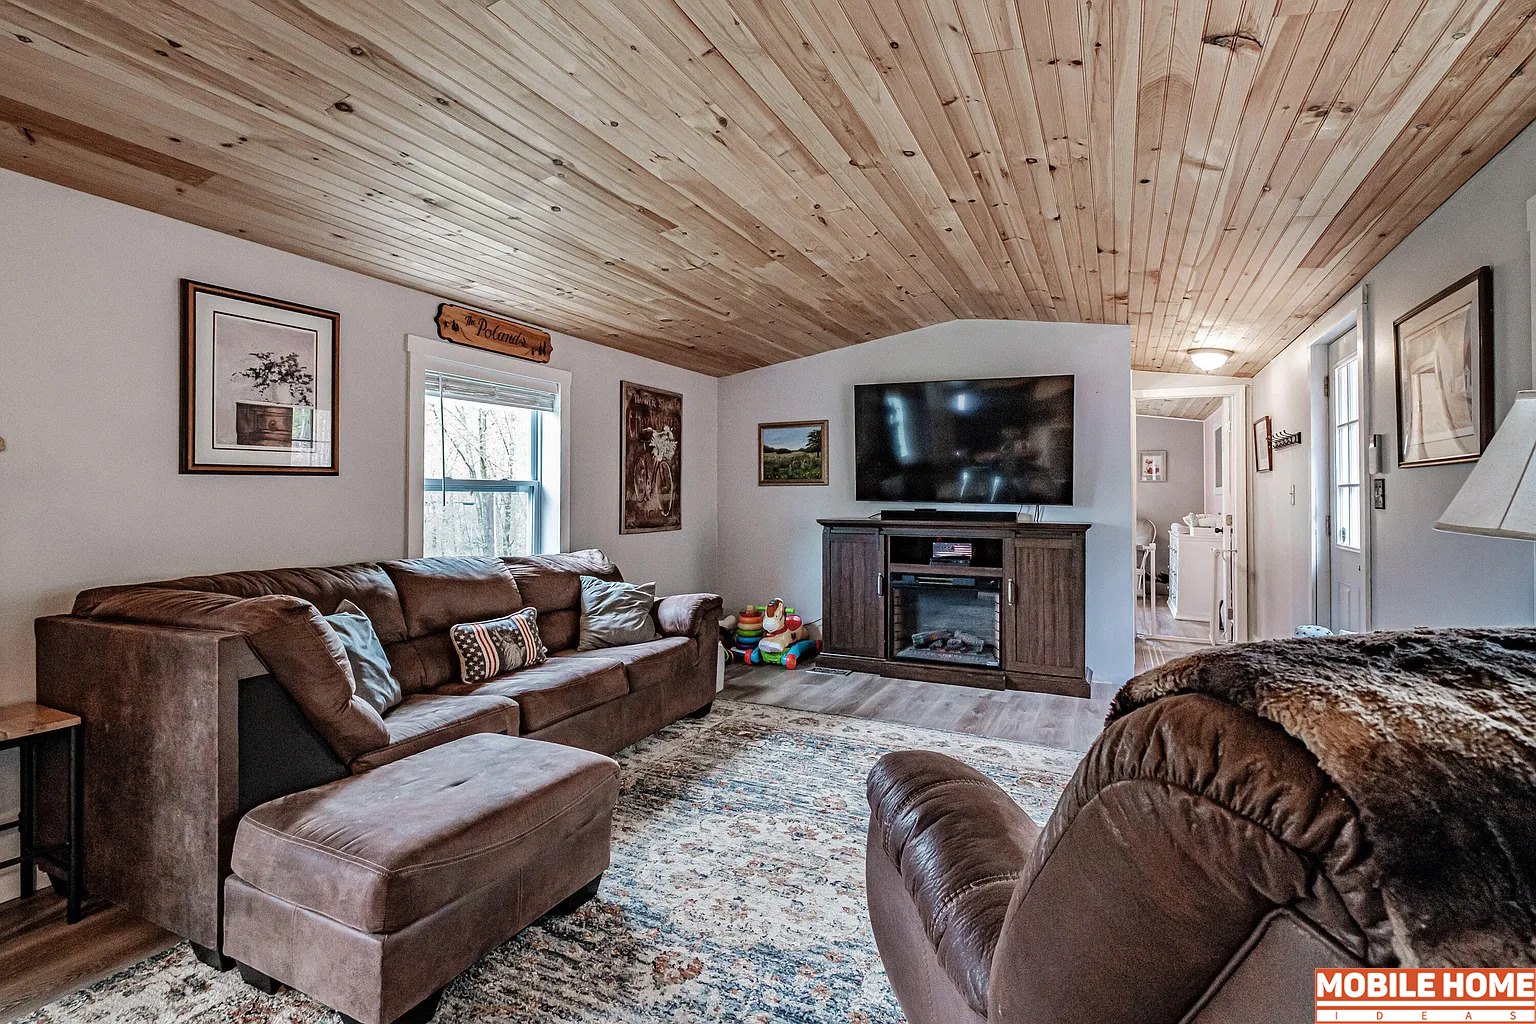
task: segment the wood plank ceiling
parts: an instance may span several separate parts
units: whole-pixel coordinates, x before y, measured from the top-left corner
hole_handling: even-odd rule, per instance
[[[1137,415],[1144,416],[1198,420],[1204,421],[1221,407],[1222,399],[1218,397],[1198,397],[1175,399],[1153,399],[1141,398],[1136,401]]]
[[[1254,373],[1536,116],[1536,0],[495,0],[112,0],[0,0],[0,165],[669,362],[720,375],[961,317],[1130,323],[1136,367],[1188,372],[1187,347],[1211,343],[1239,351],[1225,372]]]

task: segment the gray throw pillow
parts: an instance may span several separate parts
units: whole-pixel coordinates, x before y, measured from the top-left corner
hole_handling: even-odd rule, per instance
[[[356,693],[381,715],[402,701],[403,695],[399,682],[394,679],[386,653],[367,615],[351,601],[343,601],[334,613],[324,618],[341,640],[351,666],[356,685]]]
[[[592,576],[581,576],[581,605],[579,651],[640,643],[655,639],[658,635],[652,614],[656,586],[654,582],[640,585],[608,581]]]

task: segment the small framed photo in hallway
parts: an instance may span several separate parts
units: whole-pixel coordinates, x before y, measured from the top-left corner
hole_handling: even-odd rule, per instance
[[[1263,473],[1271,471],[1272,467],[1273,441],[1271,416],[1264,416],[1254,422],[1253,427],[1255,454],[1255,472]]]
[[[1166,464],[1167,460],[1167,450],[1141,450],[1140,455],[1140,482],[1167,482]]]

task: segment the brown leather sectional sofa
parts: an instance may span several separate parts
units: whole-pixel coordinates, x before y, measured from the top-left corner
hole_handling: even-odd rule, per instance
[[[86,887],[193,942],[211,960],[221,947],[222,899],[237,826],[246,812],[271,800],[370,770],[466,736],[489,732],[531,737],[610,754],[678,719],[707,709],[715,693],[720,597],[700,594],[660,598],[654,609],[660,637],[648,643],[577,653],[581,575],[620,579],[619,570],[598,551],[508,559],[425,559],[232,573],[81,592],[71,614],[37,620],[37,700],[81,715],[86,723]],[[475,686],[462,683],[447,630],[454,624],[498,617],[526,606],[534,606],[550,661]],[[365,610],[383,642],[406,699],[382,717],[353,693],[344,651],[320,618],[345,599]],[[41,839],[60,826],[58,808],[41,807]]]

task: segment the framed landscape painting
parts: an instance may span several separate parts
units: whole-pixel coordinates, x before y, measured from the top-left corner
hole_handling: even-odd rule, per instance
[[[335,312],[186,280],[182,281],[181,473],[336,475],[338,471],[337,425],[339,316]]]
[[[759,424],[759,486],[798,485],[828,485],[827,444],[828,420],[767,423]]]
[[[1395,377],[1400,467],[1415,467],[1478,460],[1494,433],[1493,376],[1492,270],[1486,265],[1423,303],[1394,322]]]
[[[682,445],[682,395],[625,381],[621,381],[621,534],[675,531],[681,529]]]

